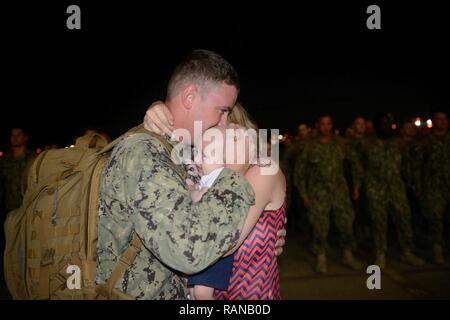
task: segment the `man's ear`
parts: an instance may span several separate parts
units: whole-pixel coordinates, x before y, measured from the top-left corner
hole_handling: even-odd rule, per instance
[[[186,109],[191,109],[198,94],[198,91],[197,86],[193,85],[188,85],[182,92],[181,97],[183,105]]]

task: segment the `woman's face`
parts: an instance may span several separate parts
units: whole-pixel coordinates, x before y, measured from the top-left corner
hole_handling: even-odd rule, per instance
[[[226,128],[218,126],[206,130],[203,136],[202,145],[202,162],[210,164],[224,164],[249,163],[252,156],[250,152],[253,139],[246,137],[247,131],[243,128],[238,127],[235,125],[231,125]]]

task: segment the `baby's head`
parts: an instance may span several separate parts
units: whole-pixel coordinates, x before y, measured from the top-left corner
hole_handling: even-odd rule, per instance
[[[209,171],[207,168],[212,168],[212,170],[219,167],[223,167],[228,165],[245,164],[250,164],[256,154],[256,150],[255,137],[245,128],[240,127],[236,125],[230,125],[226,128],[222,127],[214,127],[205,131],[202,142],[202,167],[205,174]]]
[[[226,128],[216,126],[206,130],[202,137],[202,149],[201,147],[202,154],[201,163],[204,174],[207,174],[213,170],[224,166],[224,160],[226,141]]]

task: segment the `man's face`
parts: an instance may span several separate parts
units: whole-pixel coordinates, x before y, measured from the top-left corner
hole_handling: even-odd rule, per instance
[[[404,136],[410,137],[414,137],[416,135],[417,131],[416,126],[411,122],[407,122],[402,126],[401,133]]]
[[[302,124],[298,126],[298,135],[300,138],[300,139],[304,140],[308,139],[309,134],[309,130],[307,126],[304,124]]]
[[[379,129],[381,134],[385,135],[386,136],[391,136],[392,134],[392,130],[389,118],[387,117],[382,117],[380,123],[380,127]]]
[[[448,129],[448,119],[447,115],[443,112],[439,112],[433,115],[433,127],[438,130],[445,131],[449,130]]]
[[[28,138],[21,128],[15,128],[11,130],[10,141],[12,147],[19,147],[25,145],[28,139]]]
[[[359,135],[363,135],[365,132],[366,128],[366,124],[365,119],[359,117],[355,119],[353,123],[353,130],[355,134]]]
[[[375,130],[374,132],[374,125],[372,121],[373,120],[367,120],[365,123],[365,131],[366,135],[370,136],[374,134]]]
[[[318,132],[320,136],[327,136],[331,135],[332,127],[333,129],[333,124],[332,119],[328,116],[323,116],[325,117],[321,117],[317,122],[317,126]]]
[[[211,85],[209,88],[202,89],[205,91],[199,93],[196,98],[191,111],[191,120],[192,129],[191,133],[193,134],[194,121],[202,121],[202,132],[195,132],[197,136],[194,141],[200,141],[201,136],[208,129],[218,125],[225,126],[227,122],[227,118],[230,111],[235,104],[237,97],[237,91],[236,87],[222,82],[223,83]]]

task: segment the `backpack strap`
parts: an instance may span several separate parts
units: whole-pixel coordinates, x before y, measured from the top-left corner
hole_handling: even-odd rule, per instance
[[[116,145],[126,138],[129,137],[134,134],[143,133],[149,134],[157,139],[162,143],[169,153],[170,153],[173,148],[173,146],[162,136],[155,133],[151,132],[146,129],[145,129],[143,124],[137,125],[139,126],[134,127],[107,145],[101,149],[100,153],[106,153],[113,149]]]
[[[122,253],[118,260],[118,261],[109,278],[105,284],[99,285],[96,288],[97,293],[111,300],[113,293],[115,284],[117,283],[124,273],[133,263],[142,247],[142,241],[134,231],[129,247]],[[99,153],[106,153],[113,149],[116,145],[124,139],[134,134],[141,133],[146,133],[154,137],[160,141],[166,149],[169,154],[172,152],[173,147],[164,137],[151,132],[145,129],[142,124],[133,128],[103,148]],[[183,176],[180,169],[181,176]]]
[[[136,258],[138,253],[141,249],[142,243],[140,239],[135,232],[133,233],[133,237],[128,248],[125,250],[119,258],[117,264],[106,283],[97,287],[97,293],[100,294],[108,299],[111,299],[114,287],[117,282],[122,276],[125,271],[130,267]]]
[[[112,142],[105,146],[101,149],[100,153],[106,153],[110,151],[119,143],[126,138],[129,137],[134,134],[141,133],[146,133],[154,136],[158,136],[158,135],[155,134],[149,131],[144,128],[143,124],[137,125],[139,126],[134,127],[114,140]],[[163,137],[159,136],[160,138],[163,139]]]
[[[116,145],[126,138],[132,136],[130,135],[141,133],[145,133],[155,138],[161,142],[167,151],[169,155],[171,154],[173,147],[167,140],[165,137],[149,131],[145,129],[143,124],[141,124],[135,127],[134,127],[127,132],[116,139],[109,144],[104,147],[99,153],[107,153],[113,149]],[[176,170],[180,176],[186,178],[186,176],[182,166],[178,165],[174,165]]]

